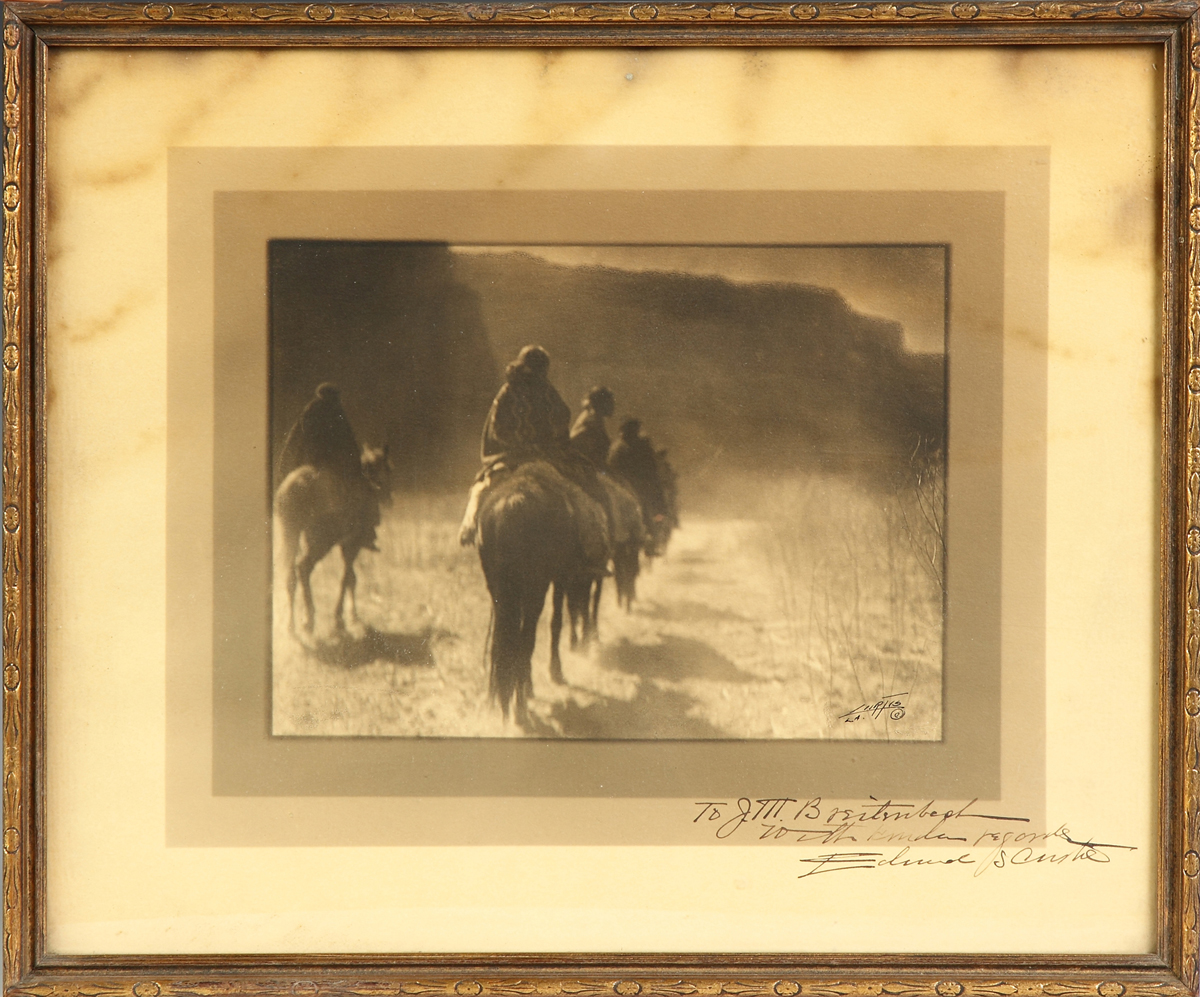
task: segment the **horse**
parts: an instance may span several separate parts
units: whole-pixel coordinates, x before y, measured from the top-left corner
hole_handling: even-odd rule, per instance
[[[617,480],[606,476],[604,480],[610,492],[610,501],[613,512],[613,568],[618,604],[629,610],[636,595],[636,584],[640,569],[639,553],[649,544],[649,536],[645,528],[641,506],[633,492]],[[598,606],[600,593],[598,585],[595,600]]]
[[[496,481],[481,498],[478,515],[478,545],[480,561],[493,605],[489,689],[492,700],[499,703],[506,720],[511,710],[518,725],[525,726],[528,720],[527,702],[533,696],[532,663],[537,627],[551,583],[567,585],[581,577],[590,579],[589,566],[597,559],[585,557],[585,550],[607,549],[608,541],[603,509],[547,462],[535,461],[523,464]],[[556,681],[561,681],[561,663],[557,661],[557,636],[553,620],[551,671]],[[561,631],[561,609],[556,624]]]
[[[603,473],[600,479],[608,494],[610,515],[608,520],[614,579],[616,586],[618,605],[630,610],[636,594],[636,582],[640,569],[640,553],[648,542],[648,534],[644,526],[641,507],[631,489],[611,476]],[[569,578],[561,584],[556,581],[553,594],[555,619],[560,618],[565,599],[570,623],[570,645],[573,650],[580,645],[587,646],[598,638],[598,614],[603,586],[603,576]],[[558,651],[558,628],[552,623],[552,643],[551,674],[556,681],[563,682]]]
[[[362,548],[368,544],[373,527],[378,523],[380,507],[389,504],[392,487],[392,469],[386,444],[383,448],[363,447],[361,455],[362,480],[355,482],[347,481],[332,471],[305,464],[289,473],[278,489],[275,500],[275,512],[280,528],[282,560],[287,569],[288,617],[289,632],[295,636],[295,591],[298,583],[302,590],[306,611],[304,629],[311,634],[315,621],[315,610],[311,586],[311,574],[317,563],[336,546],[340,548],[343,560],[343,575],[334,614],[335,626],[339,632],[346,629],[345,606],[349,596],[351,618],[357,621],[355,560]]]
[[[678,504],[678,475],[668,459],[668,450],[659,448],[655,453],[655,464],[665,506],[665,510],[653,517],[649,527],[647,543],[647,554],[652,557],[665,555],[672,531],[680,527]]]

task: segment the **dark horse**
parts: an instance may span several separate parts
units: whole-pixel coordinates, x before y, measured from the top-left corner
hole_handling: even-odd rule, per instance
[[[610,546],[618,604],[629,610],[636,595],[636,582],[640,568],[640,553],[650,540],[643,522],[641,506],[631,490],[612,476],[604,475],[601,480],[608,493],[610,512],[609,524]],[[604,578],[576,577],[554,585],[553,605],[551,674],[556,681],[563,682],[558,647],[563,603],[565,599],[570,620],[570,645],[574,650],[581,642],[585,646],[595,641],[598,635],[598,615]]]
[[[678,499],[678,476],[668,458],[667,449],[657,449],[655,453],[655,463],[665,505],[665,510],[653,517],[649,525],[646,551],[648,556],[657,557],[665,554],[673,530],[678,529],[680,525]]]
[[[275,512],[279,522],[283,563],[287,569],[289,632],[295,633],[295,590],[298,583],[302,589],[306,609],[305,630],[311,632],[316,619],[311,586],[311,574],[315,566],[335,546],[340,547],[343,560],[343,576],[334,615],[335,625],[339,630],[345,629],[345,603],[349,594],[352,620],[357,618],[355,599],[356,578],[354,562],[362,548],[368,544],[373,527],[378,523],[380,506],[388,503],[391,493],[391,467],[386,446],[380,449],[364,447],[361,454],[362,481],[348,482],[334,472],[307,465],[296,468],[285,478],[276,495]]]
[[[516,722],[524,726],[528,719],[527,702],[533,696],[532,663],[537,627],[551,582],[567,584],[586,574],[583,543],[607,545],[602,509],[546,462],[537,461],[522,465],[493,484],[483,496],[478,515],[478,540],[480,561],[493,602],[494,616],[490,653],[490,693],[507,718],[511,709]],[[561,682],[561,668],[552,659],[552,674]]]

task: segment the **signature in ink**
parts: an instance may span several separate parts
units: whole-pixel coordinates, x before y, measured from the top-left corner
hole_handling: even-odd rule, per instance
[[[864,703],[852,710],[837,717],[847,723],[853,723],[863,719],[877,720],[886,713],[891,720],[900,720],[906,715],[906,701],[909,691],[885,695],[872,703]]]
[[[970,849],[951,855],[920,856],[907,845],[895,852],[838,851],[798,859],[804,869],[796,878],[803,879],[822,874],[845,871],[958,866],[971,866],[973,879],[990,870],[1025,867],[1061,866],[1080,862],[1106,864],[1113,860],[1112,851],[1137,851],[1135,846],[1074,840],[1064,826],[1053,832],[1037,834],[1021,832],[1019,837],[1037,839],[1038,844],[1014,848]]]

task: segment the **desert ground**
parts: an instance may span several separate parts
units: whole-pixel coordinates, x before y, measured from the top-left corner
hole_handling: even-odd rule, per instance
[[[644,562],[631,611],[618,608],[611,581],[606,586],[600,613],[598,644],[571,651],[565,628],[562,643],[566,685],[554,685],[548,671],[550,602],[548,597],[534,654],[532,720],[524,729],[506,719],[488,697],[487,645],[491,605],[476,552],[456,542],[462,495],[397,494],[379,529],[379,553],[363,552],[358,559],[357,619],[339,633],[332,616],[343,565],[335,549],[312,575],[317,614],[313,633],[289,634],[287,598],[276,582],[273,645],[273,730],[278,735],[471,737],[508,736],[653,739],[780,738],[938,739],[941,731],[942,598],[939,496],[869,489],[832,476],[758,482],[752,502],[736,503],[742,516],[686,515],[663,557]],[[903,709],[870,707],[899,698]]]

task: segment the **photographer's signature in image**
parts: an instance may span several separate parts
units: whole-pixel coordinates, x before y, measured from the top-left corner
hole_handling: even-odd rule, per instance
[[[903,719],[906,713],[906,699],[910,692],[906,691],[886,695],[871,703],[863,703],[854,709],[837,717],[846,723],[854,723],[864,719],[878,720],[885,715],[890,719],[896,721]]]

